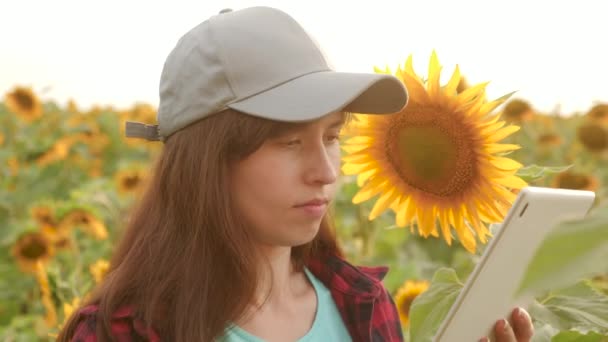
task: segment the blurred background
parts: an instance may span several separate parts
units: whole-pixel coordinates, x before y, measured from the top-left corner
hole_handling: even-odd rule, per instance
[[[574,3],[514,0],[508,3],[476,0],[450,1],[395,1],[351,2],[347,5],[337,1],[313,2],[289,1],[198,1],[183,0],[170,1],[90,1],[58,0],[53,2],[26,0],[0,3],[2,42],[0,61],[0,90],[8,90],[16,84],[30,85],[47,99],[54,99],[63,104],[70,98],[75,98],[85,109],[94,104],[128,106],[137,101],[144,101],[156,106],[160,71],[167,55],[182,34],[221,9],[260,5],[277,7],[289,13],[313,34],[324,48],[338,69],[349,71],[371,71],[373,66],[396,65],[403,62],[410,53],[421,57],[416,67],[423,71],[431,49],[436,49],[445,67],[450,70],[458,63],[471,83],[490,81],[488,92],[490,99],[515,90],[521,97],[534,100],[534,107],[544,112],[558,110],[567,113],[586,111],[596,101],[605,100],[608,52],[603,46],[604,18],[601,2],[585,0]]]
[[[131,208],[145,185],[150,167],[160,151],[160,144],[124,139],[123,130],[125,120],[155,123],[158,100],[158,81],[165,58],[183,33],[225,8],[238,9],[255,5],[274,6],[291,14],[319,41],[337,70],[372,72],[375,66],[394,70],[412,54],[416,73],[426,76],[430,54],[435,49],[443,66],[442,83],[446,82],[457,64],[464,78],[458,91],[488,80],[487,97],[491,99],[517,92],[495,112],[522,129],[503,141],[523,146],[508,156],[526,166],[519,175],[534,185],[595,191],[597,211],[608,212],[605,202],[608,186],[608,52],[605,48],[605,14],[597,1],[559,2],[546,3],[527,1],[377,1],[369,2],[237,1],[38,1],[26,0],[0,3],[0,77],[0,261],[0,341],[46,341],[52,338],[70,313],[105,275],[112,250]],[[339,238],[353,263],[391,266],[385,284],[397,301],[405,333],[409,332],[411,303],[428,289],[434,274],[439,268],[450,268],[464,281],[474,266],[485,246],[470,254],[457,240],[450,246],[440,239],[419,237],[408,229],[395,229],[395,216],[387,212],[371,222],[367,218],[374,203],[351,204],[358,187],[353,176],[345,177],[335,205]],[[543,309],[535,311],[535,324],[541,333],[535,341],[548,341],[559,332],[573,331],[592,342],[608,333],[608,269],[584,280],[587,286],[562,296],[559,291],[538,300]],[[586,260],[599,265],[599,260]]]

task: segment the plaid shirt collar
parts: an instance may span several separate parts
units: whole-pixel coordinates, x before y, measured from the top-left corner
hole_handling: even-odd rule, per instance
[[[345,324],[351,336],[354,341],[400,342],[404,339],[401,325],[395,303],[381,282],[389,270],[387,266],[369,267],[352,265],[343,258],[333,255],[308,260],[307,266],[313,274],[323,282],[330,291]]]
[[[384,288],[381,282],[390,269],[385,266],[372,267],[358,266],[354,266],[344,259],[334,255],[330,255],[324,257],[309,260],[306,265],[312,273],[324,283],[332,292],[336,291],[342,294],[352,296],[361,299],[372,300],[383,294]]]
[[[306,266],[330,291],[343,320],[354,342],[362,341],[383,342],[402,342],[403,338],[400,322],[394,301],[381,283],[389,268],[384,266],[377,267],[353,266],[341,257],[331,255],[312,259],[307,262]],[[154,330],[147,327],[139,320],[134,317],[133,309],[128,306],[116,311],[112,317],[111,328],[114,335],[129,340],[134,335],[145,336],[147,341],[156,342],[161,340]],[[75,333],[75,341],[82,341],[95,340],[97,305],[89,305],[78,312],[84,320]]]

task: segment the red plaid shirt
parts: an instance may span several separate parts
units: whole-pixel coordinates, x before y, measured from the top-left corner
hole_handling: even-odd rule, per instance
[[[389,270],[386,266],[376,267],[353,266],[344,259],[335,256],[331,256],[326,259],[314,259],[308,262],[307,267],[330,290],[344,322],[354,342],[381,342],[403,341],[403,335],[399,318],[395,303],[381,281]],[[147,330],[142,322],[133,317],[133,312],[131,308],[125,307],[116,312],[112,318],[111,323],[112,333],[119,342],[146,340],[152,342],[162,341],[160,337],[152,330]],[[97,341],[95,334],[97,306],[91,305],[79,310],[80,322],[71,341],[82,342],[93,342]]]

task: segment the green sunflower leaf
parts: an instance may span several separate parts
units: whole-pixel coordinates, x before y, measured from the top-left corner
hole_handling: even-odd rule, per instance
[[[538,302],[534,302],[528,309],[529,314],[537,324],[547,324],[561,331],[576,329],[582,331],[594,331],[598,333],[608,333],[608,297],[592,288],[587,281],[582,281],[573,286],[552,292],[544,299]]]
[[[608,341],[608,335],[599,334],[595,332],[589,332],[585,334],[577,331],[563,331],[554,336],[551,340],[553,342],[603,342]]]
[[[459,279],[456,273],[453,269],[445,268],[440,268],[434,275],[429,288],[424,292],[416,297],[412,303],[410,310],[410,325],[409,330],[411,342],[427,341],[431,341],[435,333],[443,321],[460,292],[463,287],[463,283]]]
[[[574,165],[560,166],[541,166],[534,164],[532,164],[527,166],[520,168],[516,174],[520,178],[529,183],[536,181],[545,177],[552,174],[557,174],[565,171],[571,168]]]
[[[554,228],[537,250],[532,260],[528,265],[523,277],[516,295],[521,295],[525,293],[539,294],[545,291],[572,285],[585,277],[608,271],[608,228],[608,207],[598,208],[584,219],[564,222]]]

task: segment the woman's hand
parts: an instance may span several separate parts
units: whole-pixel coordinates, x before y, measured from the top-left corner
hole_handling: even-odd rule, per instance
[[[530,316],[523,308],[517,308],[512,311],[510,322],[512,322],[512,327],[507,320],[502,319],[497,322],[494,327],[494,331],[496,342],[529,342],[533,336],[534,330]],[[486,336],[480,340],[485,342],[490,341]]]

